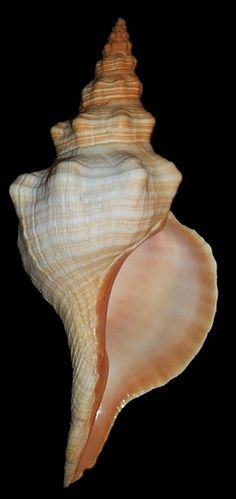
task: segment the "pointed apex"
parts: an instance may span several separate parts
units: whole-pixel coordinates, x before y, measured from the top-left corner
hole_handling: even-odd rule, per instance
[[[132,45],[129,41],[129,35],[126,28],[126,21],[120,17],[113,28],[112,32],[109,37],[108,42],[105,46],[103,53],[104,57],[115,54],[131,55],[131,51]]]
[[[115,25],[115,26],[120,25],[124,26],[126,30],[126,22],[123,18],[119,17]]]
[[[118,19],[113,29],[114,31],[115,29],[127,32],[126,25],[126,21],[122,18],[118,18]]]

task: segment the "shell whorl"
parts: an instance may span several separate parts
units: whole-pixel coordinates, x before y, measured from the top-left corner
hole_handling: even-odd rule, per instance
[[[148,143],[155,123],[154,117],[143,108],[140,99],[142,92],[142,85],[135,72],[136,60],[131,51],[131,45],[124,20],[119,18],[103,51],[103,57],[96,65],[95,78],[83,89],[80,111],[74,120],[60,123],[52,127],[51,132],[59,157],[73,155],[73,151],[80,147],[117,142],[131,143],[138,142]]]

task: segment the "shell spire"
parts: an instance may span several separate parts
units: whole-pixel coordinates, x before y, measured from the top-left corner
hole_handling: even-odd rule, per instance
[[[103,57],[104,57],[116,54],[131,55],[131,51],[132,45],[129,39],[129,35],[127,31],[125,19],[119,18],[113,29],[111,34],[109,37],[108,43],[104,46]]]
[[[59,157],[73,156],[80,147],[116,142],[131,143],[143,142],[148,143],[156,120],[143,107],[140,100],[142,92],[142,85],[135,72],[136,60],[131,51],[132,45],[129,39],[125,21],[119,18],[112,31],[103,51],[103,57],[96,65],[95,78],[83,89],[79,115],[73,120],[58,124],[50,129]]]

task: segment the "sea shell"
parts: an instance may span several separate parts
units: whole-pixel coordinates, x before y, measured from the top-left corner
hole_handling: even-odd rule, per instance
[[[118,19],[103,53],[103,59],[97,63],[95,79],[83,89],[80,113],[72,122],[59,123],[51,129],[58,156],[51,168],[20,176],[11,186],[10,191],[20,221],[18,243],[24,266],[35,285],[58,313],[63,321],[71,351],[73,374],[71,423],[66,454],[65,486],[81,477],[84,470],[94,465],[118,413],[129,400],[165,383],[182,372],[201,347],[211,326],[216,306],[216,267],[210,248],[198,234],[180,224],[169,211],[171,203],[182,176],[173,164],[155,153],[149,143],[155,120],[143,107],[140,101],[142,86],[135,72],[136,61],[131,52],[131,46],[124,19]]]

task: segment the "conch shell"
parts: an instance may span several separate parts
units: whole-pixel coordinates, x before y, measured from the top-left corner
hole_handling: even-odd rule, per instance
[[[72,122],[59,123],[51,129],[58,156],[51,168],[20,176],[11,186],[10,191],[20,222],[18,243],[24,266],[36,286],[61,317],[68,337],[73,367],[71,422],[66,453],[65,486],[81,477],[84,470],[94,465],[119,411],[131,399],[165,383],[182,372],[200,349],[212,324],[216,305],[216,267],[210,248],[197,233],[181,225],[169,211],[171,203],[181,180],[181,175],[173,164],[155,153],[150,144],[150,137],[156,120],[143,107],[140,101],[142,86],[135,72],[136,61],[131,52],[131,45],[124,20],[119,18],[105,47],[102,60],[97,63],[95,79],[83,89],[80,113]]]

